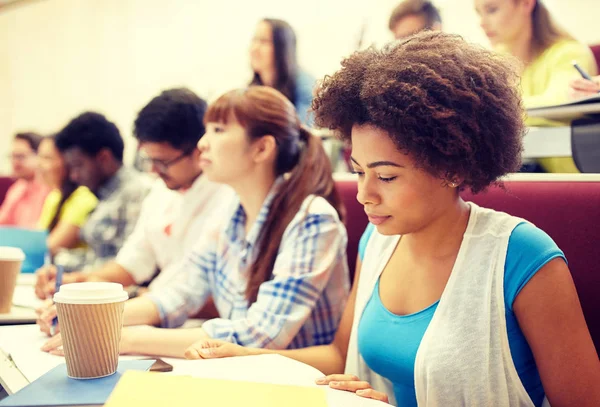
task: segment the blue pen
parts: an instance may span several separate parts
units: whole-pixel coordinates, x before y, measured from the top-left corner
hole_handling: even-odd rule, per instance
[[[55,282],[55,292],[58,292],[62,283],[62,280],[64,269],[62,266],[56,266],[57,272],[56,271]],[[58,323],[58,317],[54,317],[50,328],[50,332],[51,336],[54,336],[56,332],[56,328]]]
[[[591,76],[580,67],[576,61],[572,61],[572,64],[574,68],[575,68],[584,79],[591,81],[593,80]]]

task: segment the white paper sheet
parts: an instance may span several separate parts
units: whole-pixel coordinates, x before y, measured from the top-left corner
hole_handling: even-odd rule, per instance
[[[36,309],[41,307],[44,303],[44,301],[37,298],[34,291],[33,287],[29,285],[17,285],[13,297],[13,305],[26,308],[32,309]]]
[[[279,355],[264,355],[219,359],[201,360],[163,359],[174,366],[173,374],[215,379],[248,381],[275,384],[288,385],[314,386],[316,379],[324,375],[318,370],[310,366]]]
[[[33,273],[20,273],[18,276],[17,280],[17,284],[20,285],[25,285],[34,286],[36,282],[36,275]]]
[[[6,354],[10,355],[15,364],[30,383],[64,361],[64,357],[54,356],[40,350],[41,346],[48,340],[48,337],[42,333],[37,325],[23,325],[21,326],[10,326],[0,327],[0,347]]]

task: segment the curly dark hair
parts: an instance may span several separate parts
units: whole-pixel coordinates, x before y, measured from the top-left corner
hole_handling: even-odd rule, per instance
[[[447,181],[455,177],[463,180],[462,186],[476,193],[483,190],[502,176],[519,169],[521,162],[522,140],[524,132],[524,112],[522,108],[517,74],[511,61],[495,53],[467,43],[460,36],[434,32],[424,32],[390,44],[381,50],[372,48],[357,52],[343,61],[340,71],[325,78],[313,103],[317,125],[341,132],[343,138],[349,141],[352,126],[368,124],[386,131],[401,152],[408,153],[422,169]]]
[[[103,149],[108,149],[117,161],[122,162],[124,149],[124,142],[116,125],[110,121],[102,114],[94,112],[85,112],[73,119],[61,130],[55,136],[55,144],[58,150],[62,153],[72,148],[79,148],[82,152],[91,157],[95,156]]]
[[[188,88],[177,88],[163,91],[160,95],[155,97],[139,112],[134,124],[134,135],[139,142],[166,142],[175,148],[181,150],[189,150],[196,146],[201,137],[205,132],[203,119],[207,109],[207,103]]]

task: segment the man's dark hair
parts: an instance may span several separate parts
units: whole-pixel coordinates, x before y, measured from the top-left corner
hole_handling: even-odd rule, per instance
[[[123,157],[124,143],[117,126],[103,115],[95,112],[85,112],[72,120],[61,130],[56,134],[55,141],[57,149],[61,152],[74,148],[78,148],[87,155],[93,157],[103,149],[109,149],[116,160],[122,163]]]
[[[17,133],[15,136],[15,140],[22,140],[28,143],[32,150],[37,153],[37,151],[43,137],[40,135],[36,133],[32,132],[20,132],[22,133]]]
[[[435,25],[437,23],[441,24],[442,20],[438,10],[431,1],[425,0],[405,0],[396,6],[392,12],[389,20],[388,27],[392,32],[397,23],[402,19],[410,15],[415,15],[422,16],[425,21],[425,29],[432,29]]]
[[[177,149],[185,151],[194,148],[205,131],[203,120],[207,107],[207,103],[188,88],[167,89],[154,98],[145,106],[141,109],[135,121],[134,134],[138,142],[165,142]]]

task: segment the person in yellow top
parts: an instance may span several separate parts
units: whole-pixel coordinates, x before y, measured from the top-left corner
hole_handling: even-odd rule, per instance
[[[590,48],[574,39],[571,35],[558,26],[541,0],[475,0],[476,10],[480,17],[481,26],[492,44],[498,50],[507,52],[517,58],[523,65],[521,83],[524,106],[530,108],[563,103],[569,101],[569,82],[578,75],[572,64],[574,60],[591,75],[597,74],[597,66]],[[571,157],[553,157],[538,160],[543,169],[549,172],[579,172]],[[530,126],[554,124],[539,119],[528,118],[526,122]]]
[[[51,256],[55,256],[61,249],[70,249],[78,247],[85,247],[82,243],[80,236],[80,229],[86,221],[88,216],[97,204],[97,198],[87,187],[78,187],[69,179],[68,170],[62,156],[55,146],[53,135],[43,138],[38,150],[38,170],[44,182],[54,189],[46,197],[38,223],[38,227],[49,231],[47,242]]]

